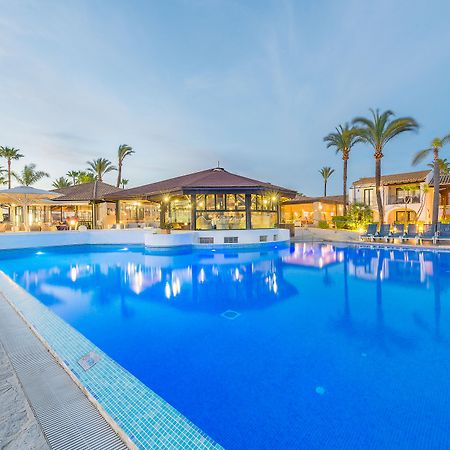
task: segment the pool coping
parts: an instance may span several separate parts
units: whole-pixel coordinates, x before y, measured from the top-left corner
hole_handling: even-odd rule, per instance
[[[0,290],[4,298],[96,408],[111,427],[121,438],[129,448],[136,449],[156,448],[221,449],[222,447],[168,403],[126,370],[90,341],[15,282],[1,270],[0,272]],[[80,358],[92,351],[102,358],[85,372],[79,363]]]

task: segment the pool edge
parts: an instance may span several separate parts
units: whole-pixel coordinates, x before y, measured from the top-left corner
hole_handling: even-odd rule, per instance
[[[188,419],[171,405],[145,385],[78,331],[58,316],[6,274],[0,270],[0,294],[8,304],[64,370],[119,437],[130,449],[151,448],[164,448],[159,446],[143,447],[140,442],[136,443],[133,439],[138,440],[136,436],[127,432],[101,402],[95,396],[99,394],[94,389],[92,393],[79,376],[75,368],[83,375],[81,367],[76,365],[72,357],[72,363],[75,367],[70,367],[70,363],[62,356],[44,336],[33,322],[41,312],[53,318],[69,332],[73,335],[78,335],[84,346],[88,345],[90,349],[99,353],[104,361],[109,362],[127,374],[129,378],[125,383],[131,379],[146,390],[152,398],[152,402],[160,402],[159,407],[167,408],[169,414],[175,413],[172,420],[181,422],[176,424],[178,428],[172,437],[169,433],[167,444],[178,446],[180,442],[170,442],[170,438],[185,438],[189,433],[195,442],[190,443],[188,439],[181,442],[186,448],[223,449],[223,447],[212,439],[202,430]],[[30,318],[20,307],[20,298],[12,299],[10,290],[15,290],[23,300],[30,301],[31,307],[35,306],[42,311],[36,311],[37,316]],[[107,380],[103,380],[105,387],[109,387]],[[164,436],[163,441],[168,437]]]

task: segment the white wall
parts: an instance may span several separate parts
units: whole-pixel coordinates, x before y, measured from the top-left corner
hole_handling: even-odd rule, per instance
[[[289,241],[289,230],[281,229],[253,230],[218,230],[187,232],[174,232],[170,234],[155,234],[153,230],[137,229],[126,229],[124,230],[100,230],[78,231],[40,232],[0,233],[0,249],[33,248],[56,246],[92,244],[132,244],[156,246],[161,247],[200,244],[200,237],[213,237],[215,245],[224,243],[224,237],[238,237],[238,245],[242,245],[260,243],[260,236],[267,235],[267,242],[278,242]]]
[[[138,229],[134,230],[101,230],[79,231],[36,232],[0,233],[0,249],[30,248],[71,245],[94,244],[143,244],[146,230]]]
[[[260,230],[212,230],[181,232],[174,232],[170,234],[148,234],[145,238],[145,245],[152,247],[165,247],[191,245],[227,245],[231,246],[242,245],[258,244],[262,243],[259,237],[264,236],[268,237],[265,243],[282,242],[290,241],[289,230],[285,229],[262,229]],[[230,238],[237,237],[237,243],[225,243],[225,237]],[[213,239],[212,243],[201,242],[205,238]]]

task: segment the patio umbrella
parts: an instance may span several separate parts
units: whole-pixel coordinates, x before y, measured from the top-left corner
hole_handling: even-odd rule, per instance
[[[27,209],[29,205],[37,204],[44,199],[54,198],[60,196],[61,194],[49,191],[38,189],[28,186],[20,186],[9,189],[4,189],[0,190],[0,203],[7,203],[11,205],[18,205],[24,207],[24,222],[25,230],[29,232],[29,221]]]

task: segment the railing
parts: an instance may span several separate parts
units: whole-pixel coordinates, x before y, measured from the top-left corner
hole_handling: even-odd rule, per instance
[[[394,205],[398,204],[400,205],[411,204],[415,204],[420,203],[420,196],[418,195],[415,195],[411,196],[400,197],[394,196],[389,196],[388,199],[387,204]]]

